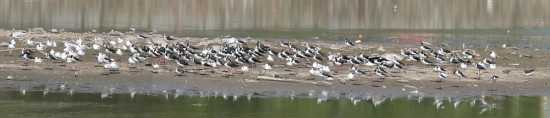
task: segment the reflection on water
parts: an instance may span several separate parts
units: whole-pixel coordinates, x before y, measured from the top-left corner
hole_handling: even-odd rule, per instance
[[[175,93],[154,95],[145,95],[139,94],[134,96],[129,93],[108,94],[104,96],[103,93],[79,93],[69,94],[65,92],[51,92],[45,95],[43,91],[28,91],[24,94],[20,91],[0,91],[0,109],[0,113],[7,117],[88,117],[92,115],[96,117],[240,117],[271,117],[275,118],[286,117],[399,117],[416,118],[439,117],[453,118],[474,117],[496,118],[519,117],[526,117],[533,118],[547,115],[548,105],[544,105],[547,101],[546,97],[502,96],[487,96],[460,98],[443,97],[425,98],[416,96],[400,97],[396,98],[380,96],[350,95],[341,96],[325,91],[295,95],[290,93],[277,97],[263,97],[258,93],[250,93],[237,95],[230,93],[220,93],[216,96],[203,96],[202,91],[198,95],[183,95],[179,96]]]
[[[400,0],[160,0],[46,0],[0,0],[0,27],[7,28],[22,28],[37,27],[75,29],[126,29],[130,27],[141,29],[154,29],[166,32],[189,30],[242,29],[309,29],[313,28],[324,29],[539,29],[550,28],[545,22],[550,18],[550,9],[546,8],[550,1],[544,0],[531,0],[527,1],[513,0],[430,0],[422,1]]]

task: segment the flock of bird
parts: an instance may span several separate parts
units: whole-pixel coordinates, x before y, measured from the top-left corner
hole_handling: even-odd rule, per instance
[[[195,70],[201,70],[200,67],[209,68],[213,74],[213,69],[219,69],[219,67],[224,67],[230,69],[226,72],[233,74],[235,69],[239,69],[243,72],[247,72],[254,68],[259,64],[260,70],[260,74],[263,75],[268,71],[273,69],[275,64],[278,63],[286,69],[296,67],[310,67],[309,73],[313,78],[320,77],[327,81],[334,80],[334,75],[338,73],[345,73],[349,72],[346,77],[338,78],[343,84],[348,80],[355,80],[355,75],[359,75],[366,74],[370,72],[379,77],[379,82],[389,75],[387,69],[402,69],[407,72],[406,64],[395,58],[387,58],[379,56],[362,53],[350,56],[342,54],[338,52],[334,54],[330,53],[326,54],[321,48],[306,44],[302,46],[288,42],[279,41],[279,45],[266,46],[259,41],[252,46],[248,46],[247,42],[234,38],[226,38],[222,39],[223,47],[216,49],[209,47],[199,48],[187,43],[178,42],[176,38],[171,36],[161,35],[168,45],[156,44],[147,44],[139,45],[128,40],[120,38],[109,40],[101,38],[95,38],[93,42],[104,42],[103,44],[91,43],[86,43],[80,38],[71,42],[66,41],[62,43],[64,47],[62,51],[57,51],[52,48],[57,47],[57,42],[53,41],[41,42],[35,42],[30,39],[26,40],[26,45],[44,53],[44,59],[37,56],[33,56],[35,51],[26,48],[22,48],[20,57],[32,62],[40,63],[47,59],[54,61],[61,61],[67,63],[77,63],[83,60],[82,58],[87,50],[94,50],[97,54],[96,59],[98,63],[103,64],[101,67],[113,71],[121,69],[121,59],[115,59],[115,54],[121,57],[128,53],[130,55],[126,62],[130,64],[129,68],[137,68],[136,65],[144,64],[152,68],[154,73],[158,73],[161,65],[174,66],[176,73],[184,73],[190,69],[185,67],[195,65]],[[492,50],[488,57],[475,63],[473,60],[476,55],[473,50],[451,51],[443,48],[433,49],[425,43],[421,43],[419,48],[400,49],[400,54],[413,64],[415,62],[428,66],[433,66],[437,76],[441,81],[449,76],[449,73],[456,75],[459,79],[468,77],[459,70],[467,69],[470,62],[478,72],[478,79],[481,79],[481,71],[487,69],[487,64],[489,69],[497,69],[496,63],[492,59],[498,58],[497,54]],[[453,70],[449,72],[439,65],[449,63],[455,65]],[[137,34],[136,38],[143,40],[155,37],[141,34]],[[10,40],[8,48],[15,48],[17,44],[15,40]],[[350,47],[357,46],[353,43],[346,39],[344,44]],[[524,75],[532,75],[535,70],[523,70]],[[363,67],[372,67],[373,71],[366,71],[359,68]],[[341,69],[345,65],[350,65],[351,67],[349,71]],[[500,77],[494,74],[490,77],[495,81]],[[272,74],[273,77],[283,77],[279,75]],[[334,70],[330,68],[336,66]]]

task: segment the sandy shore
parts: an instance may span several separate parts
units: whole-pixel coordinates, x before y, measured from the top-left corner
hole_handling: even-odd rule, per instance
[[[499,54],[499,58],[493,60],[498,64],[497,69],[490,69],[482,71],[481,79],[477,79],[477,70],[470,63],[468,69],[461,70],[468,78],[463,78],[459,84],[458,77],[451,74],[443,83],[443,89],[438,89],[437,72],[433,72],[433,67],[417,62],[402,60],[405,64],[406,71],[402,69],[388,69],[390,75],[383,82],[373,73],[374,67],[359,66],[360,69],[365,70],[368,74],[360,75],[356,74],[354,80],[342,84],[337,78],[344,78],[350,71],[351,64],[342,66],[342,72],[332,72],[336,80],[332,81],[326,81],[319,77],[310,76],[308,71],[311,67],[312,60],[302,60],[302,65],[291,67],[284,67],[284,63],[278,61],[271,63],[275,69],[267,71],[265,77],[274,74],[283,76],[288,80],[297,80],[303,83],[258,80],[258,73],[264,64],[248,65],[252,70],[248,72],[238,72],[230,77],[227,67],[211,68],[200,67],[196,70],[196,66],[192,64],[185,69],[189,72],[177,75],[174,71],[175,65],[166,64],[161,66],[159,73],[152,73],[152,68],[143,64],[138,65],[139,72],[129,68],[127,60],[131,52],[127,52],[122,56],[113,55],[112,57],[120,60],[122,67],[119,71],[111,72],[107,75],[101,74],[107,71],[101,67],[96,67],[97,63],[93,50],[86,51],[86,55],[82,57],[83,61],[75,63],[52,63],[48,60],[43,63],[35,63],[28,71],[21,65],[25,60],[19,57],[20,50],[8,51],[8,47],[0,47],[0,87],[12,89],[45,90],[44,89],[63,91],[86,92],[119,92],[123,93],[133,91],[140,93],[156,93],[182,91],[222,91],[235,93],[281,91],[300,93],[306,93],[312,91],[331,91],[339,93],[354,93],[393,96],[413,95],[426,96],[472,96],[484,94],[517,95],[548,95],[550,78],[548,64],[550,60],[545,58],[550,52],[537,50],[525,50],[511,47],[505,48],[490,47],[487,52],[484,47],[465,47],[474,50],[480,55],[473,59],[472,62],[477,62],[488,56],[490,51],[494,51]],[[63,46],[61,42],[65,41],[72,42],[78,38],[82,38],[87,45],[103,42],[94,41],[94,38],[103,37],[105,41],[114,40],[120,37],[133,43],[141,45],[151,43],[168,44],[158,35],[150,35],[154,38],[142,39],[137,39],[135,33],[129,32],[119,35],[115,35],[108,33],[75,33],[69,32],[53,33],[42,31],[27,32],[27,35],[17,39],[11,37],[12,30],[0,30],[0,42],[7,42],[13,39],[17,41],[16,48],[35,48],[25,45],[25,41],[30,39],[37,42],[57,41],[59,46],[54,50],[61,51]],[[387,55],[392,54],[399,55],[399,49],[413,48],[418,50],[419,45],[405,44],[394,44],[362,43],[352,47],[345,46],[343,41],[297,40],[285,40],[294,44],[303,50],[306,43],[324,48],[321,50],[328,54],[338,52],[345,55],[357,55],[362,52],[371,55]],[[219,38],[211,39],[187,37],[179,37],[176,41],[193,44],[201,49],[223,45]],[[274,50],[280,51],[279,40],[261,40],[262,44],[269,46]],[[497,90],[493,91],[492,81],[489,77],[493,74],[501,76],[496,85]],[[521,71],[526,69],[536,69],[535,74],[531,76],[525,76]],[[438,64],[451,72],[454,68],[453,64]],[[253,47],[258,40],[244,39],[249,47]],[[443,46],[447,49],[460,51],[463,47]],[[326,62],[320,64],[329,65],[334,70],[338,67]],[[510,74],[503,73],[504,70],[511,70]],[[39,57],[43,57],[43,54],[34,54]],[[267,62],[263,56],[262,62]],[[53,67],[50,71],[47,67]]]

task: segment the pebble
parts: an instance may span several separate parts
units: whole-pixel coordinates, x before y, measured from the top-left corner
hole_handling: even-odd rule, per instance
[[[60,32],[56,29],[51,29],[50,33],[51,32],[54,33],[58,33]]]
[[[245,82],[258,82],[260,81],[249,79],[245,79]]]

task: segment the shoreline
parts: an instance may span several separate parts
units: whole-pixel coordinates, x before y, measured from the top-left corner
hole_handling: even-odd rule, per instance
[[[416,62],[401,60],[409,71],[405,73],[403,70],[388,69],[390,77],[386,78],[383,82],[373,82],[379,79],[372,71],[374,67],[360,66],[358,67],[368,72],[364,75],[355,75],[355,81],[349,81],[342,85],[338,79],[346,76],[351,65],[346,65],[342,67],[344,71],[337,73],[333,73],[335,80],[331,81],[325,81],[318,77],[312,80],[307,71],[311,68],[311,63],[298,66],[291,69],[286,68],[279,62],[271,62],[274,66],[273,70],[267,71],[265,77],[269,74],[276,74],[292,79],[319,83],[314,84],[257,80],[259,71],[263,64],[249,65],[252,70],[243,74],[238,74],[234,76],[225,76],[227,68],[221,67],[213,74],[203,70],[191,70],[195,66],[187,67],[190,71],[178,77],[174,71],[175,66],[163,64],[158,73],[152,73],[152,68],[141,65],[138,66],[144,70],[137,72],[131,72],[126,61],[130,52],[126,52],[123,56],[113,56],[122,66],[118,74],[102,75],[105,70],[101,67],[93,67],[98,64],[93,55],[93,50],[86,51],[86,55],[82,57],[83,62],[71,63],[52,63],[54,70],[45,70],[49,63],[36,64],[29,70],[21,70],[26,67],[20,65],[24,60],[18,56],[20,51],[6,51],[0,52],[0,87],[5,88],[32,90],[51,90],[97,93],[128,93],[132,91],[144,94],[158,94],[167,93],[174,94],[178,91],[226,91],[244,95],[248,92],[267,93],[280,91],[299,94],[307,93],[313,90],[317,92],[328,91],[332,93],[355,94],[365,94],[389,96],[429,96],[433,97],[442,96],[475,96],[487,94],[507,95],[548,96],[550,88],[549,81],[550,75],[544,75],[550,70],[545,64],[550,62],[545,55],[549,55],[549,51],[533,50],[526,50],[510,48],[503,49],[490,47],[489,50],[496,51],[501,58],[494,59],[499,64],[496,70],[489,69],[482,73],[481,81],[469,78],[462,79],[460,86],[455,75],[450,74],[443,84],[443,89],[437,89],[437,73],[433,71],[433,67]],[[59,46],[54,50],[61,51],[63,46],[62,41],[72,42],[78,38],[82,38],[86,44],[100,43],[92,39],[102,37],[105,41],[114,40],[119,37],[137,44],[157,43],[166,44],[160,37],[156,37],[144,40],[135,38],[136,33],[126,33],[119,36],[102,33],[79,33],[63,32],[59,33],[39,32],[35,31],[17,39],[17,47],[30,47],[24,45],[24,41],[31,39],[38,42],[57,41]],[[346,47],[342,41],[334,41],[333,44],[312,40],[287,40],[304,50],[303,44],[308,43],[315,46],[323,47],[322,52],[339,52],[349,56],[363,52],[370,55],[399,54],[399,49],[410,48],[418,49],[418,45],[371,43],[363,43],[353,47]],[[222,45],[219,38],[210,39],[200,38],[190,38],[177,38],[177,41],[194,44],[201,49]],[[262,44],[270,47],[277,51],[283,49],[277,41],[261,40]],[[14,31],[6,30],[0,30],[0,43],[15,39],[8,36]],[[490,74],[497,74],[500,78],[497,86],[497,91],[490,91],[493,87],[489,78]],[[489,55],[484,51],[484,47],[466,47],[478,51],[481,58],[474,58],[476,63]],[[469,68],[461,71],[469,77],[477,76],[473,66],[469,64]],[[520,72],[525,69],[536,69],[535,74],[531,76],[525,76]],[[244,39],[249,47],[253,47],[257,40]],[[453,65],[441,64],[442,67],[452,70]],[[334,69],[338,68],[328,63],[320,63]],[[447,47],[447,49],[457,50],[463,47]],[[503,74],[503,70],[510,70],[511,74]],[[385,51],[377,50],[382,46]],[[4,50],[8,47],[0,47],[0,50]],[[76,71],[79,77],[73,76]],[[303,64],[309,60],[302,60]],[[263,56],[262,61],[266,62]],[[12,76],[9,80],[7,76]],[[41,57],[44,55],[36,54]],[[452,87],[457,85],[461,87]]]

